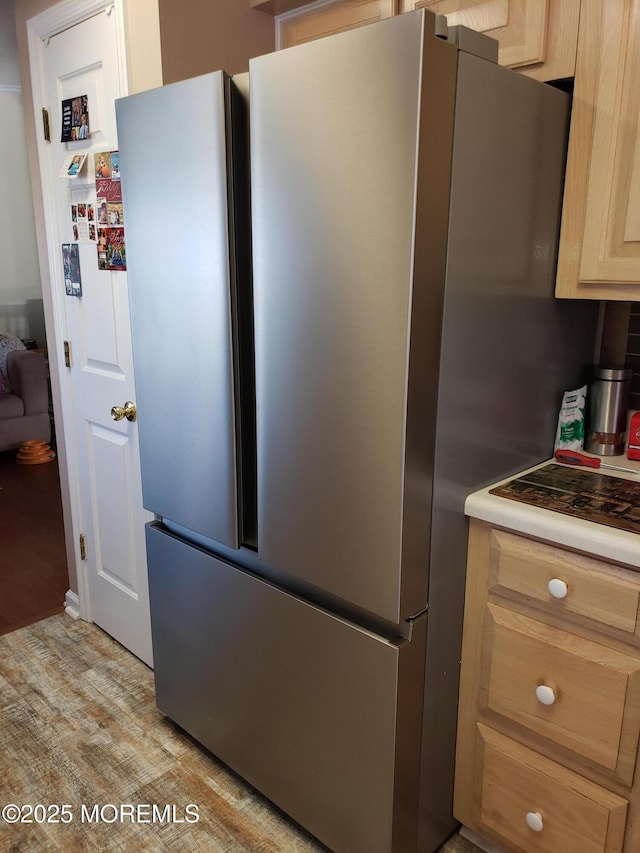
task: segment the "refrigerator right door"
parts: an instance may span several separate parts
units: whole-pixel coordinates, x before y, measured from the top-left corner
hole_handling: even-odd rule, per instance
[[[425,608],[429,497],[428,457],[415,469],[408,469],[409,354],[413,325],[413,259],[418,139],[425,89],[442,91],[443,110],[433,128],[431,168],[446,180],[432,182],[434,218],[445,225],[433,262],[446,251],[447,163],[439,160],[440,149],[449,153],[456,50],[430,33],[433,17],[418,12],[255,59],[251,63],[251,140],[258,475],[258,546],[260,559],[394,624]],[[435,307],[421,332],[426,340],[439,340],[440,313]],[[428,453],[430,421],[426,410],[413,425]],[[436,388],[437,357],[420,365],[428,388]],[[414,533],[416,546],[407,559],[407,542]],[[408,574],[419,578],[406,596]],[[439,279],[432,292],[443,289]]]

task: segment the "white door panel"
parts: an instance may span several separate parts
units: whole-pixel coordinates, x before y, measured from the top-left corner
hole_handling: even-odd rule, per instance
[[[135,443],[126,435],[96,423],[87,423],[89,455],[90,478],[95,487],[94,506],[99,509],[93,520],[93,533],[95,541],[96,570],[99,576],[123,591],[136,602],[139,598],[139,584],[136,569],[140,555],[137,551],[137,531],[132,527],[131,519],[135,517],[136,505],[141,498],[135,484],[131,482],[130,472],[135,462]],[[96,611],[102,612],[102,595],[93,602],[94,617],[98,622]],[[113,500],[114,492],[120,493],[120,500]],[[113,537],[113,530],[121,531],[119,536]]]
[[[96,203],[94,153],[118,150],[114,100],[127,94],[122,11],[118,3],[111,3],[103,10],[42,41],[38,47],[44,104],[34,104],[36,116],[44,105],[50,114],[51,142],[39,147],[45,196],[52,199],[48,224],[49,257],[54,260],[51,275],[57,321],[57,337],[71,342],[71,368],[66,368],[68,381],[61,391],[72,432],[66,428],[65,449],[77,473],[81,507],[76,516],[86,539],[86,562],[79,567],[86,572],[87,610],[94,621],[148,664],[152,658],[144,530],[144,524],[151,516],[142,509],[137,423],[126,420],[115,422],[111,417],[111,408],[135,399],[126,271],[99,270],[96,241],[79,242],[82,297],[65,296],[60,244],[74,242],[71,203]],[[88,97],[90,137],[84,141],[61,143],[61,101],[83,95]],[[83,168],[76,179],[58,178],[63,161],[71,152],[88,154]]]

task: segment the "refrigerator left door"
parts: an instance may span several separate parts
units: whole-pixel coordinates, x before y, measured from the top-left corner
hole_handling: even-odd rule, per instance
[[[217,72],[121,99],[116,103],[126,240],[144,503],[146,509],[235,549],[239,542],[234,339],[232,313],[233,262],[229,238],[229,192],[225,104],[226,74]]]

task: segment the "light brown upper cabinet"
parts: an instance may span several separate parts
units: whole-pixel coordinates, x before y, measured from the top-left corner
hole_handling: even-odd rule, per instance
[[[461,24],[495,38],[499,44],[499,62],[542,81],[573,77],[575,70],[577,37],[581,0],[328,0],[325,5],[312,4],[311,8],[302,0],[252,0],[252,7],[277,15],[287,11],[278,21],[279,47],[288,47],[415,9],[426,8],[435,13],[445,15],[449,25]]]
[[[337,0],[326,5],[309,9],[302,8],[290,17],[285,17],[279,20],[279,48],[285,48],[378,21],[393,15],[396,9],[396,0]]]
[[[400,0],[400,11],[404,12],[422,8],[426,8],[435,13],[445,15],[449,26],[462,25],[496,39],[499,44],[499,64],[514,68],[539,80],[546,81],[572,77],[575,70],[577,35],[580,11],[580,0]]]
[[[640,301],[640,134],[638,125],[640,97],[640,0],[584,0],[581,14],[573,106],[563,210],[556,293],[561,297]]]

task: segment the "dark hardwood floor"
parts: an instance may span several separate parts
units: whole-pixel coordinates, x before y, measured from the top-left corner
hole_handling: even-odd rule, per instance
[[[22,465],[17,463],[15,451],[0,453],[0,635],[63,611],[65,594],[69,587],[63,527],[57,460],[39,465]]]

